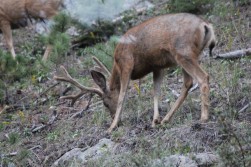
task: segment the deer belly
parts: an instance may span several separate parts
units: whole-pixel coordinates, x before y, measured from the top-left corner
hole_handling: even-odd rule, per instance
[[[153,69],[152,69],[151,65],[147,64],[143,65],[145,66],[142,65],[134,66],[134,68],[131,74],[131,79],[134,80],[139,79],[143,77],[149,73],[151,73]]]
[[[176,66],[176,62],[172,56],[173,55],[167,54],[159,56],[161,55],[152,56],[148,58],[144,57],[146,58],[140,63],[136,61],[131,75],[131,79],[134,80],[141,78],[150,73],[157,70],[161,70],[162,69]]]

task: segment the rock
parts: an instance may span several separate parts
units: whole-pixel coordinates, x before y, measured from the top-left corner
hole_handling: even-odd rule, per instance
[[[142,12],[150,9],[154,7],[154,6],[151,2],[147,1],[139,1],[139,3],[135,6],[134,7],[137,13],[141,13]]]
[[[220,159],[219,156],[216,155],[212,153],[198,153],[194,155],[193,154],[193,158],[199,166],[206,165],[206,166],[211,165],[218,163],[219,163]]]
[[[16,167],[16,165],[14,163],[10,162],[10,164],[9,162],[7,166],[10,167]]]
[[[105,139],[102,139],[94,146],[87,149],[83,151],[83,150],[79,148],[75,148],[70,151],[66,153],[60,158],[56,161],[55,161],[53,165],[54,167],[59,166],[70,166],[68,165],[72,162],[78,162],[81,164],[85,164],[88,160],[92,160],[97,159],[101,157],[107,153],[112,151],[115,145],[115,143],[109,139],[103,138]]]
[[[186,156],[182,155],[173,155],[159,159],[153,161],[153,163],[151,163],[151,166],[162,167],[170,167],[174,166],[173,167],[177,166],[182,167],[197,167],[197,163],[193,160]]]
[[[219,163],[220,159],[218,156],[212,153],[191,153],[186,156],[182,155],[173,155],[159,159],[155,160],[151,163],[151,166],[157,166],[155,167],[162,166],[167,167],[171,166],[188,167],[193,167],[206,166],[213,165]]]

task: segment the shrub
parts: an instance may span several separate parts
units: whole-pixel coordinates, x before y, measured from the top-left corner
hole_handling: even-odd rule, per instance
[[[170,11],[173,12],[185,12],[197,14],[200,14],[208,12],[208,10],[212,8],[213,5],[215,0],[171,0],[170,3]]]

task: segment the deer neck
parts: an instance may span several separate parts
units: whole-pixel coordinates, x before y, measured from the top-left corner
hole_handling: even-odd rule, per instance
[[[113,68],[112,73],[110,78],[110,82],[109,84],[111,93],[112,92],[118,92],[119,94],[120,88],[120,79],[118,70],[114,67]]]

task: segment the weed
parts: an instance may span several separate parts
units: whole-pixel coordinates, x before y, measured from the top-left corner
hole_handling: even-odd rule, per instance
[[[0,126],[0,132],[4,130],[4,125],[1,121]]]
[[[74,131],[71,135],[71,136],[73,139],[79,136],[80,135],[80,131],[78,129]]]
[[[25,129],[24,127],[23,134],[25,137],[29,137],[32,136],[32,133],[30,129],[26,127]]]
[[[246,148],[249,144],[250,142],[250,138],[244,138],[241,133],[244,130],[240,129],[236,129],[233,125],[233,122],[225,118],[221,117],[220,116],[219,122],[222,126],[221,133],[223,141],[222,142],[218,149],[218,152],[220,155],[224,166],[239,166],[246,167],[251,165],[250,156],[250,150],[246,150]],[[250,129],[246,130],[248,131],[247,133],[251,134]]]
[[[112,132],[111,136],[114,141],[117,141],[123,137],[125,132],[124,133],[123,128],[118,128],[116,131]]]
[[[108,116],[109,118],[108,112],[104,111],[96,111],[95,113],[94,111],[92,122],[93,123],[98,126],[103,126],[107,121]]]
[[[106,43],[101,43],[94,45],[96,46],[90,47],[86,47],[83,51],[82,49],[81,55],[85,56],[86,58],[84,64],[85,62],[85,66],[89,67],[93,67],[93,64],[91,56],[95,56],[96,57],[110,70],[111,70],[113,61],[113,54],[118,38],[119,37],[114,36],[110,38],[110,40]]]
[[[26,166],[27,164],[27,157],[28,159],[30,155],[30,151],[26,149],[22,149],[18,154],[16,158],[16,160],[20,166]]]
[[[16,144],[20,139],[20,137],[19,133],[13,132],[9,134],[8,137],[8,142],[12,145]]]
[[[58,139],[59,137],[59,132],[55,132],[57,131],[49,133],[48,132],[46,139],[49,141],[54,141]]]
[[[68,36],[65,32],[69,27],[69,26],[71,19],[66,13],[62,12],[60,14],[54,17],[54,22],[51,26],[50,28],[50,32],[48,36],[40,36],[40,41],[46,44],[47,45],[51,45],[53,49],[50,57],[50,60],[57,65],[57,64],[61,64],[64,60],[62,56],[66,54],[70,47],[70,41],[69,34]]]
[[[215,0],[172,0],[169,2],[170,6],[170,11],[173,12],[186,12],[199,14],[200,13],[207,13],[205,12],[209,10],[206,10],[206,5],[211,7],[209,8],[211,9],[214,4]]]

